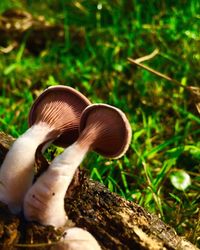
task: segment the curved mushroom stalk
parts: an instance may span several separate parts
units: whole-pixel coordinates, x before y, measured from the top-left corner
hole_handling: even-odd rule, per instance
[[[98,104],[100,105],[91,105],[85,109],[81,117],[80,126],[80,135],[77,141],[70,146],[61,154],[53,160],[47,171],[42,174],[28,191],[25,197],[24,204],[24,213],[27,220],[34,220],[39,222],[44,225],[52,225],[56,227],[64,226],[66,222],[66,218],[64,206],[64,197],[76,170],[89,150],[94,150],[107,157],[113,158],[117,158],[123,155],[126,151],[129,145],[131,137],[131,129],[128,121],[125,115],[120,110],[108,105]]]
[[[6,157],[0,169],[0,200],[7,204],[10,210],[14,213],[19,213],[23,204],[24,195],[32,184],[34,173],[35,154],[38,147],[42,144],[42,146],[47,147],[51,141],[59,138],[61,144],[63,139],[66,140],[65,144],[69,145],[77,139],[78,135],[78,126],[81,114],[85,107],[90,104],[89,100],[77,91],[69,87],[61,86],[55,86],[47,89],[37,98],[32,107],[29,114],[29,126],[31,126],[25,133],[16,140],[6,156]]]
[[[14,213],[20,212],[21,207],[26,190],[31,186],[33,179],[34,171],[33,167],[35,158],[35,152],[39,144],[43,142],[46,138],[48,134],[52,132],[52,128],[45,124],[41,123],[33,126],[30,128],[21,136],[14,142],[6,156],[4,161],[1,166],[0,171],[0,200],[8,205],[9,209]]]
[[[71,182],[78,165],[79,166],[83,159],[87,150],[83,151],[76,142],[70,146],[61,154],[53,160],[47,171],[42,174],[27,192],[25,196],[24,203],[24,214],[26,218],[30,221],[36,221],[44,225],[52,225],[56,227],[64,226],[68,218],[67,218],[64,207],[64,198],[68,187]]]
[[[101,248],[100,246],[94,237],[87,231],[77,227],[76,227],[65,230],[65,231],[62,238],[61,238],[60,242],[51,248],[51,250],[67,250],[65,249],[72,250],[101,250]]]

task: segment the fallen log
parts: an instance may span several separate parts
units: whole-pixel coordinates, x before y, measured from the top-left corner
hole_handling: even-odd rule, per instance
[[[182,237],[178,236],[173,228],[161,221],[156,215],[152,215],[143,208],[135,203],[128,201],[116,194],[111,192],[103,185],[97,182],[91,180],[85,176],[84,172],[80,171],[76,177],[77,179],[71,187],[66,195],[65,204],[65,208],[69,218],[74,222],[70,221],[68,226],[74,224],[89,231],[96,239],[103,249],[112,249],[116,250],[125,249],[144,249],[148,250],[171,249],[190,250],[199,249]],[[17,216],[10,213],[6,205],[0,202],[0,241],[1,249],[34,249],[51,249],[52,244],[56,243],[61,235],[63,229],[57,230],[50,226],[42,226],[36,223],[26,222],[22,214]],[[14,138],[0,131],[0,165],[2,162],[6,153],[13,142]],[[40,160],[41,164],[46,164],[43,159]]]
[[[32,53],[37,54],[46,48],[47,44],[51,43],[51,41],[63,43],[65,39],[65,27],[61,24],[54,24],[49,22],[45,20],[44,16],[34,16],[29,12],[22,9],[13,8],[7,10],[0,15],[0,49],[0,53],[8,53],[14,49],[19,47],[22,42],[26,42],[26,49]],[[79,47],[83,47],[85,44],[85,32],[83,28],[80,28],[74,25],[70,25],[68,28],[70,38],[74,44],[78,44]]]

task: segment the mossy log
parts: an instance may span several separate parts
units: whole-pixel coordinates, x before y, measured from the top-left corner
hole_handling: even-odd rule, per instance
[[[97,240],[103,249],[111,249],[115,250],[122,249],[152,249],[173,249],[192,250],[197,248],[185,239],[177,235],[174,229],[162,222],[156,215],[152,215],[143,208],[133,202],[128,201],[116,194],[111,192],[104,186],[87,178],[84,174],[80,174],[75,177],[79,180],[71,187],[66,195],[65,202],[65,206],[66,212],[75,225],[88,230]],[[36,223],[26,222],[22,214],[18,216],[11,214],[8,210],[6,205],[0,203],[0,249],[34,249],[47,249],[51,249],[51,245],[58,241],[63,229],[57,230],[50,226],[42,226]],[[0,132],[0,165],[14,139],[4,133]]]

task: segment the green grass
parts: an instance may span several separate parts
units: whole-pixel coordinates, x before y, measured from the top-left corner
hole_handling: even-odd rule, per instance
[[[52,23],[62,23],[65,28],[65,40],[61,43],[50,40],[45,48],[37,55],[31,54],[26,48],[26,37],[16,49],[7,54],[0,54],[0,119],[1,129],[17,137],[27,129],[27,117],[32,102],[44,88],[57,84],[69,85],[78,89],[93,102],[103,102],[116,106],[124,111],[129,119],[133,130],[132,142],[130,148],[125,156],[118,160],[105,159],[95,153],[89,153],[82,165],[88,168],[92,178],[105,184],[111,190],[146,207],[149,211],[160,215],[164,221],[173,226],[179,234],[184,235],[194,243],[198,244],[200,229],[200,214],[199,210],[200,178],[199,170],[200,164],[200,117],[194,105],[193,100],[185,90],[142,69],[130,64],[127,57],[138,58],[150,53],[157,47],[160,52],[156,57],[145,63],[151,67],[174,78],[185,85],[199,86],[200,72],[199,36],[200,14],[200,2],[194,0],[178,2],[173,4],[169,1],[124,1],[120,0],[110,1],[63,1],[37,1],[1,0],[0,7],[0,13],[10,7],[23,7],[34,15],[43,15]],[[181,191],[175,188],[170,181],[170,175],[179,170],[183,170],[190,175],[191,185],[185,190]],[[69,27],[80,32],[80,40],[74,40]]]

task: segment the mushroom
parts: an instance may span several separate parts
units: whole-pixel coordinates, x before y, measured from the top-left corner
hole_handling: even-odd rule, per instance
[[[34,173],[35,152],[40,145],[46,147],[50,141],[54,141],[58,137],[58,141],[57,143],[62,145],[64,140],[64,145],[69,145],[77,139],[79,133],[78,128],[82,111],[90,104],[88,99],[76,90],[70,87],[58,85],[58,86],[48,88],[37,98],[32,107],[29,114],[29,124],[30,128],[13,143],[2,164],[0,170],[0,200],[8,205],[9,209],[14,213],[19,213],[23,204],[24,195],[28,189],[32,184]]]
[[[65,231],[59,242],[50,248],[50,250],[67,250],[65,249],[72,250],[101,250],[101,248],[100,246],[94,237],[87,231],[81,228],[75,227],[74,227],[66,230]]]
[[[87,107],[83,112],[81,117],[79,131],[80,129],[80,135],[77,141],[64,150],[65,151],[55,158],[50,165],[47,171],[41,175],[27,192],[24,201],[24,214],[27,220],[32,221],[36,221],[44,225],[50,225],[58,227],[64,226],[68,218],[67,218],[64,207],[64,200],[65,194],[77,168],[80,164],[88,151],[93,150],[106,157],[113,158],[120,158],[126,151],[130,143],[131,135],[131,130],[130,125],[124,113],[117,108],[104,104],[95,104]]]

